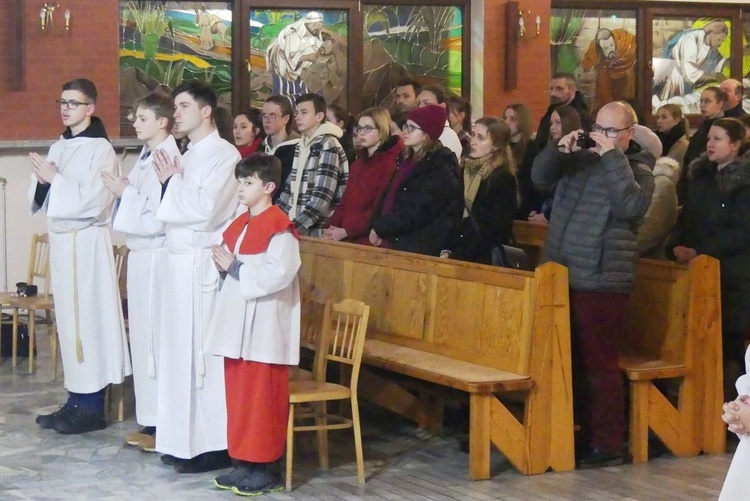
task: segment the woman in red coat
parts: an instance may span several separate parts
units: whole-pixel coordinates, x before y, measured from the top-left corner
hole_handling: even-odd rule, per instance
[[[396,159],[405,146],[399,136],[390,136],[390,124],[391,120],[389,112],[383,108],[370,108],[360,114],[357,125],[354,130],[359,148],[357,158],[350,167],[346,189],[342,198],[329,221],[330,227],[324,230],[323,238],[369,245],[369,221],[383,192],[386,188],[396,168]]]

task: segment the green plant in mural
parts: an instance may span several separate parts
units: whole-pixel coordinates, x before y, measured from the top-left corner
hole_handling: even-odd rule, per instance
[[[171,20],[166,17],[165,12],[165,5],[159,2],[130,1],[124,13],[129,12],[136,24],[137,29],[141,36],[141,43],[143,50],[145,59],[155,59],[157,54],[161,38],[168,30],[173,34],[173,28],[171,25]]]
[[[416,44],[420,44],[420,34],[426,31],[429,35],[429,47],[432,52],[437,53],[441,51],[441,46],[442,34],[450,29],[454,15],[454,11],[453,7],[421,7],[417,11],[408,24],[407,39],[411,39]]]
[[[365,36],[369,38],[369,33],[375,24],[382,24],[387,36],[390,36],[390,23],[387,14],[375,6],[365,6],[364,15]]]

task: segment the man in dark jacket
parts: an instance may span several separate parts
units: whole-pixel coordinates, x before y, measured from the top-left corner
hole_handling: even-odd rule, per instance
[[[649,206],[654,187],[652,170],[655,160],[652,155],[642,151],[633,140],[633,117],[625,105],[616,101],[602,107],[590,134],[594,146],[582,149],[577,143],[581,131],[575,131],[546,147],[536,158],[532,168],[532,180],[540,190],[556,186],[545,251],[545,259],[568,267],[569,277],[576,421],[581,427],[579,451],[587,451],[579,457],[579,467],[586,467],[622,463],[622,445],[625,429],[624,386],[618,366],[618,348],[624,321],[625,307],[633,287],[637,254],[636,232]]]
[[[550,119],[553,111],[560,105],[569,105],[576,109],[580,117],[584,130],[588,130],[593,122],[587,110],[587,106],[584,100],[583,94],[577,90],[577,82],[574,76],[568,73],[555,73],[550,80],[550,105],[546,113],[542,118],[537,129],[534,144],[537,151],[541,151],[547,145],[549,138]]]

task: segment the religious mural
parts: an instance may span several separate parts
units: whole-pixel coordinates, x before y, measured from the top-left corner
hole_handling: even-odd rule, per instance
[[[551,73],[564,72],[574,74],[590,110],[595,111],[605,103],[615,100],[631,100],[636,98],[636,56],[637,52],[635,11],[590,9],[553,9],[550,22],[551,66]]]
[[[654,75],[651,100],[654,114],[663,104],[678,104],[686,114],[700,114],[699,103],[701,91],[708,86],[717,85],[730,76],[731,56],[731,22],[725,19],[705,18],[695,19],[668,17],[654,17],[653,24],[653,67]]]
[[[292,99],[301,94],[310,92],[320,94],[325,98],[327,103],[334,103],[347,107],[348,66],[347,62],[348,38],[348,10],[277,10],[263,9],[250,11],[250,58],[247,64],[250,77],[251,106],[259,108],[270,95],[277,94],[288,96]]]
[[[380,106],[390,107],[394,98],[392,90],[396,82],[403,78],[417,76],[422,85],[435,84],[442,85],[457,95],[461,95],[462,72],[463,10],[459,7],[449,6],[365,5],[363,12],[364,19],[363,42],[363,68],[364,72],[363,107]]]
[[[199,80],[210,84],[218,93],[221,106],[231,109],[232,97],[232,52],[231,35],[232,19],[231,4],[227,2],[179,2],[137,1],[120,1],[120,90],[121,124],[124,136],[131,130],[129,121],[130,107],[135,100],[158,88],[164,88],[168,93],[184,80]]]

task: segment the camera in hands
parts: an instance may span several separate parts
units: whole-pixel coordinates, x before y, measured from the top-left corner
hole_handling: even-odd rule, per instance
[[[595,147],[597,144],[590,136],[588,132],[583,132],[578,135],[576,142],[577,146],[583,149],[587,149]]]

